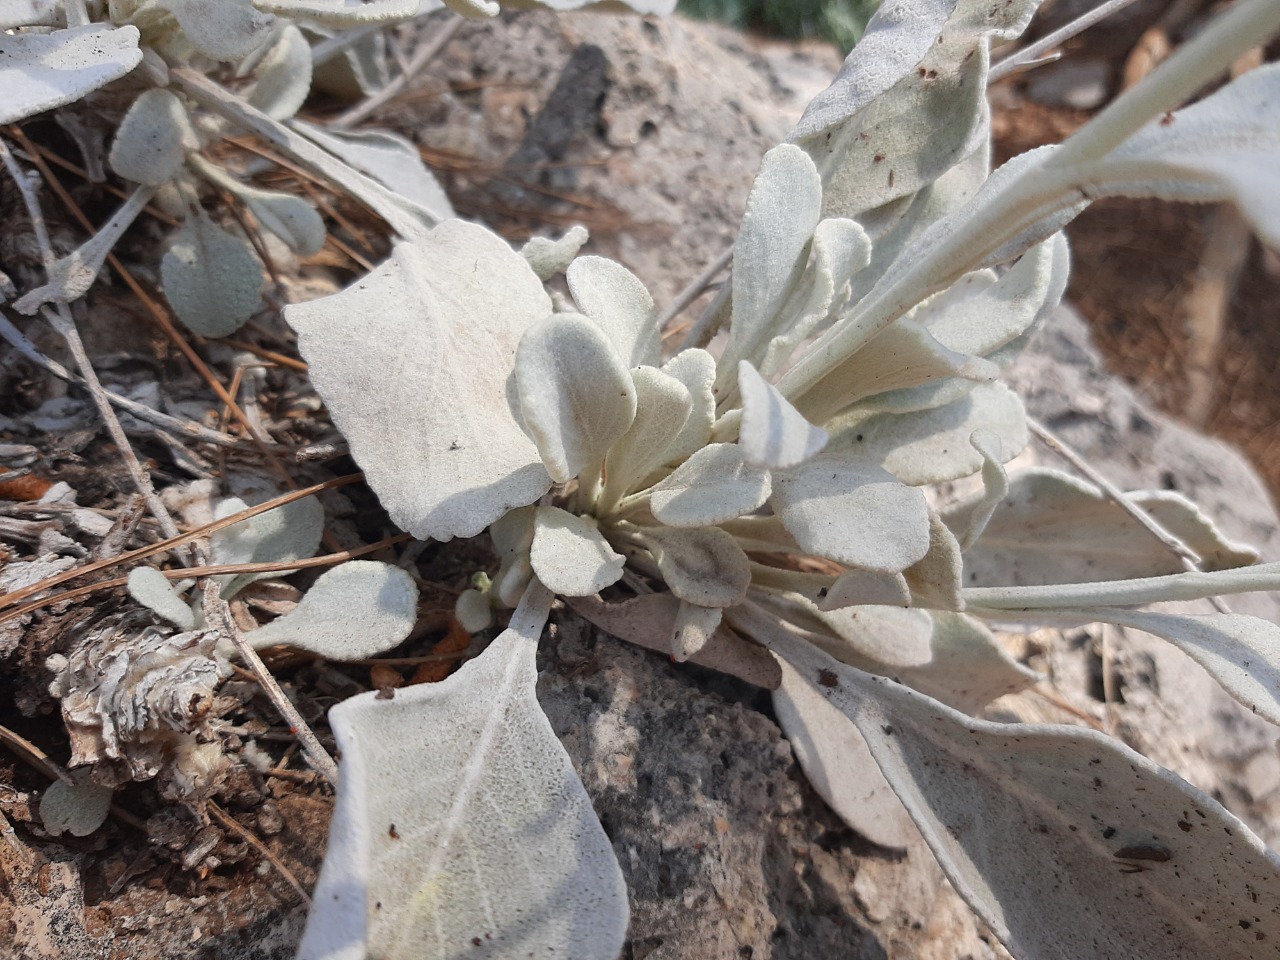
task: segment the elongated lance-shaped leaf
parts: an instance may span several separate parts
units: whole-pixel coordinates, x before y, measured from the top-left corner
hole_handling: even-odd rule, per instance
[[[261,189],[244,183],[229,175],[221,168],[197,155],[190,159],[191,167],[209,180],[225,189],[247,206],[261,225],[272,232],[297,253],[307,257],[317,253],[324,244],[326,231],[323,219],[310,202],[292,194]]]
[[[365,2],[349,3],[344,0],[253,0],[254,6],[263,11],[296,19],[310,20],[327,27],[342,29],[369,23],[389,23],[410,18],[417,14],[421,0],[365,0]]]
[[[138,29],[132,25],[114,28],[107,24],[91,24],[47,33],[0,34],[0,86],[6,93],[0,112],[0,123],[6,124],[73,102],[131,71],[142,59]]]
[[[782,469],[796,466],[820,452],[830,438],[826,431],[810,423],[747,361],[739,362],[739,389],[742,405],[739,439],[746,461],[753,466],[771,469]]]
[[[904,485],[880,467],[862,460],[859,451],[828,451],[776,477],[772,501],[775,513],[805,551],[849,565],[886,573],[898,572],[922,559],[929,548],[928,508],[922,491]]]
[[[1253,712],[1276,724],[1280,724],[1280,626],[1259,618],[1236,614],[1184,615],[1100,607],[1072,609],[1067,608],[1035,612],[1037,621],[1074,623],[1097,621],[1139,630],[1168,640],[1202,666],[1231,696]]]
[[[602,329],[627,367],[643,365],[655,366],[660,362],[661,346],[654,301],[640,280],[620,264],[602,257],[588,256],[575,259],[566,269],[566,282],[579,309]]]
[[[819,221],[822,196],[821,182],[810,158],[796,146],[784,144],[770,150],[765,156],[747,202],[747,206],[734,247],[732,282],[732,317],[729,341],[719,364],[724,385],[731,385],[738,360],[753,358],[784,325],[777,314],[806,263],[806,251]]]
[[[321,575],[307,592],[294,610],[261,627],[246,634],[246,639],[256,648],[285,644],[334,660],[351,660],[371,657],[395,647],[408,636],[417,619],[418,589],[407,572],[391,564],[354,559],[335,567]]]
[[[418,242],[400,244],[373,274],[338,295],[285,308],[285,318],[295,329],[313,381],[371,485],[394,522],[423,540],[476,535],[512,508],[534,502],[551,486],[551,478],[509,405],[508,385],[519,339],[531,325],[551,313],[551,300],[523,258],[486,229],[450,220]]]
[[[710,444],[693,455],[667,477],[650,490],[650,505],[655,517],[662,523],[678,527],[710,526],[750,513],[760,507],[768,499],[772,486],[769,472],[749,465],[745,461],[740,447],[735,444]]]
[[[891,849],[904,849],[917,833],[909,815],[876,764],[862,735],[854,724],[790,664],[781,660],[782,683],[771,695],[777,720],[810,784],[847,825],[872,842]]]
[[[329,715],[342,753],[341,778],[328,849],[299,956],[300,960],[377,957],[387,960],[441,960],[461,956],[511,960],[534,954],[583,960],[613,960],[621,949],[629,916],[624,882],[610,845],[568,757],[538,705],[535,694],[537,640],[551,607],[552,593],[535,582],[505,631],[481,654],[444,681],[399,689],[392,700],[365,693],[334,708]]]
[[[530,558],[533,571],[548,588],[563,596],[591,596],[615,582],[622,576],[625,557],[615,552],[601,533],[592,517],[575,515],[557,507],[541,506],[536,508]]]
[[[904,803],[955,888],[1018,960],[1076,960],[1081,957],[1141,957],[1145,960],[1251,960],[1280,940],[1280,906],[1262,893],[1280,884],[1280,858],[1211,797],[1111,738],[1086,728],[997,724],[971,719],[903,685],[853,669],[802,642],[779,636],[773,648],[859,727],[884,775]]]
[[[515,358],[514,375],[523,421],[552,480],[563,484],[589,468],[598,472],[610,447],[625,434],[636,416],[637,398],[631,375],[606,335],[594,324],[582,315],[561,313],[547,317],[527,331],[520,341]]]
[[[1093,485],[1048,467],[1016,472],[1005,495],[994,505],[987,493],[958,504],[943,515],[952,529],[961,532],[973,527],[985,511],[992,511],[980,538],[966,552],[967,583],[980,587],[1123,580],[1172,574],[1183,570],[1181,559],[1143,528],[1129,513]],[[1258,553],[1246,545],[1229,541],[1199,509],[1182,495],[1169,491],[1140,491],[1126,495],[1130,501],[1198,554],[1203,570],[1216,570],[1243,567],[1256,561]]]

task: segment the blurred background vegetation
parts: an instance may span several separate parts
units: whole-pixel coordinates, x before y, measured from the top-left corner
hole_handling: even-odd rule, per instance
[[[814,38],[832,41],[847,52],[861,37],[868,20],[878,5],[879,0],[680,0],[678,12],[696,18],[714,20],[778,37],[791,39]]]

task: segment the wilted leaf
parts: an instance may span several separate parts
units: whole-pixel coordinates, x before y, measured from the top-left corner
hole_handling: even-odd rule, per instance
[[[573,514],[556,507],[538,506],[536,510],[530,560],[534,572],[547,588],[562,596],[586,596],[593,595],[620,579],[626,558],[615,552],[600,532],[593,518]]]
[[[132,26],[113,28],[107,24],[90,24],[49,33],[0,34],[0,88],[6,91],[4,104],[0,109],[0,123],[7,124],[75,101],[131,71],[142,59],[137,28]]]
[[[1141,526],[1123,508],[1087,482],[1045,467],[1016,472],[977,542],[965,554],[967,584],[978,586],[1008,586],[1119,580],[1172,574],[1183,570],[1181,559]],[[1219,570],[1249,565],[1259,554],[1248,546],[1229,541],[1196,506],[1176,492],[1146,491],[1129,494],[1127,498],[1200,555],[1205,570]],[[988,503],[985,495],[958,505],[943,515],[949,526],[961,532],[969,528]]]
[[[746,464],[740,447],[734,444],[709,444],[693,455],[651,490],[650,503],[653,514],[661,523],[678,527],[694,527],[714,525],[754,511],[768,499],[771,489],[769,472]]]
[[[374,956],[388,960],[465,956],[512,960],[534,954],[583,960],[614,960],[622,947],[628,920],[626,889],[610,843],[565,752],[538,705],[535,693],[537,640],[551,605],[551,592],[535,585],[505,631],[485,651],[442,682],[401,688],[390,700],[366,693],[334,707],[329,716],[342,754],[342,773],[326,857],[298,958],[312,960]]]
[[[247,97],[249,103],[273,119],[282,120],[292,117],[302,106],[310,91],[312,72],[311,47],[299,28],[292,24],[286,24],[268,53],[263,58],[256,71],[257,80]]]
[[[1015,957],[1025,959],[1140,955],[1145,960],[1191,960],[1206,957],[1245,960],[1256,957],[1259,944],[1280,939],[1280,908],[1257,895],[1280,882],[1280,859],[1211,797],[1111,738],[1085,728],[998,724],[973,720],[891,680],[862,673],[799,641],[779,641],[774,649],[858,726],[888,781],[901,798],[954,886]],[[1064,877],[1089,879],[1065,884]]]
[[[189,116],[181,100],[168,90],[150,89],[142,92],[134,101],[117,128],[108,159],[113,170],[121,177],[144,185],[157,187],[172,179],[182,167],[187,153],[198,149],[199,143]]]
[[[533,439],[548,473],[556,483],[564,483],[590,468],[598,471],[610,446],[627,432],[636,414],[637,398],[631,375],[605,334],[584,316],[563,313],[549,316],[529,329],[520,340],[515,359],[514,378],[526,430]]]
[[[454,536],[474,536],[513,507],[535,502],[552,484],[534,446],[510,410],[507,391],[517,344],[529,326],[551,313],[551,301],[524,259],[484,228],[450,220],[419,241],[397,245],[389,261],[341,294],[284,308],[286,320],[295,328],[311,377],[371,485],[394,522],[420,538],[447,540]]]
[[[829,451],[775,477],[772,503],[776,514],[804,551],[857,567],[888,573],[901,571],[923,558],[929,547],[929,514],[923,492],[905,485],[875,465],[862,462],[855,454]]]
[[[828,441],[827,431],[808,422],[775,387],[763,378],[748,361],[742,360],[738,367],[742,411],[739,442],[742,447],[745,460],[752,466],[771,469],[781,469],[796,466],[820,452]]]
[[[571,294],[580,311],[600,327],[626,366],[656,366],[660,361],[661,348],[659,331],[656,325],[654,301],[640,280],[620,264],[602,257],[588,256],[576,258],[567,268],[566,279]]]
[[[168,251],[161,260],[161,275],[165,295],[180,320],[193,331],[207,337],[226,337],[239,329],[256,310],[261,302],[261,290],[264,277],[262,265],[249,242],[220,228],[202,211],[195,211],[178,230]]]
[[[601,629],[618,638],[669,656],[676,622],[682,602],[669,592],[642,595],[619,603],[607,603],[595,597],[566,598],[566,602],[577,613]],[[757,644],[744,639],[722,625],[700,650],[689,657],[689,662],[735,676],[757,686],[773,690],[780,683],[780,672],[777,662],[769,652]]]
[[[246,639],[256,648],[285,644],[334,660],[353,660],[371,657],[395,647],[407,637],[416,622],[418,590],[408,573],[393,565],[374,561],[352,560],[337,566],[320,576],[307,592],[294,610],[261,627],[246,634]]]
[[[781,661],[782,683],[774,692],[772,700],[777,720],[808,780],[815,790],[848,826],[870,841],[891,849],[904,849],[917,834],[910,817],[874,761],[864,738],[852,722],[823,696],[786,661]]]
[[[68,832],[71,836],[82,837],[92,834],[104,823],[108,815],[113,795],[113,789],[89,781],[85,770],[72,772],[73,783],[56,780],[47,788],[41,797],[39,807],[40,820],[46,831],[54,837]]]

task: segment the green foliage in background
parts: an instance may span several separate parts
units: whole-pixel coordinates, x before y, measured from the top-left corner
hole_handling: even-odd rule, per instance
[[[784,38],[816,38],[830,40],[847,52],[860,39],[869,19],[879,5],[879,0],[787,0],[771,2],[764,0],[680,0],[677,12],[696,18],[714,20]]]

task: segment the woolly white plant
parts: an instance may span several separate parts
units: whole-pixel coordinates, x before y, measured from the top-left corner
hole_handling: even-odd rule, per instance
[[[473,537],[488,528],[502,565],[484,592],[494,605],[516,608],[506,631],[446,682],[346,701],[330,713],[343,758],[331,841],[300,957],[617,956],[627,927],[626,896],[612,849],[534,697],[534,649],[556,595],[615,634],[773,686],[779,718],[814,784],[853,826],[883,843],[898,843],[888,783],[966,901],[1019,960],[1105,956],[1250,958],[1280,942],[1280,908],[1257,892],[1280,883],[1280,860],[1215,800],[1113,740],[1082,728],[997,724],[973,718],[986,702],[1035,680],[996,645],[987,622],[1117,623],[1168,638],[1257,714],[1280,723],[1280,627],[1247,616],[1137,611],[1148,604],[1280,587],[1280,567],[1227,540],[1181,496],[1144,494],[1137,501],[1201,557],[1200,572],[1185,572],[1163,548],[1116,539],[1137,530],[1123,510],[1090,487],[1048,470],[1009,479],[1003,467],[1028,441],[1022,404],[998,379],[1062,297],[1069,263],[1061,228],[1098,196],[1235,202],[1268,244],[1280,244],[1280,67],[1261,67],[1181,111],[1178,106],[1280,26],[1280,3],[1243,0],[1061,146],[1031,150],[989,175],[987,84],[990,45],[1024,29],[1036,0],[887,0],[832,86],[812,103],[789,141],[766,154],[736,240],[731,283],[706,315],[705,335],[727,320],[729,338],[717,356],[697,342],[664,360],[652,300],[639,279],[608,259],[576,256],[582,236],[516,253],[484,228],[454,220],[404,238],[384,265],[345,293],[286,309],[316,386],[391,518],[419,538]],[[977,474],[983,491],[940,515],[921,488]],[[660,588],[615,604],[599,595],[629,574]],[[542,283],[559,266],[573,300],[558,308]]]

